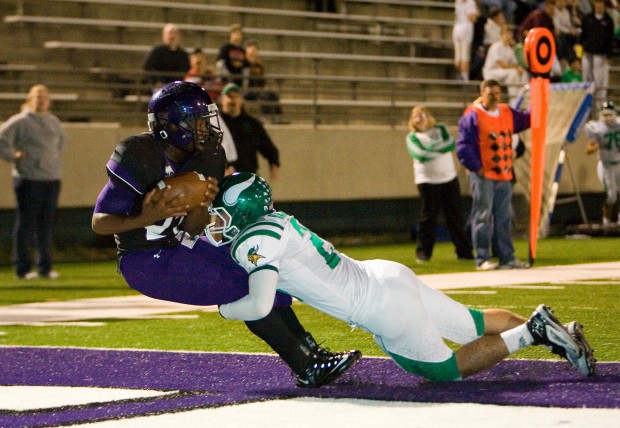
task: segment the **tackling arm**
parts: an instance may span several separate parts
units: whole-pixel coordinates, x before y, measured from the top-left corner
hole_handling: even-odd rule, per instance
[[[219,309],[222,316],[227,319],[238,319],[248,321],[258,320],[267,316],[272,309],[275,297],[278,278],[278,272],[270,269],[261,269],[250,274],[249,279],[249,294],[234,302],[227,304],[221,305]]]

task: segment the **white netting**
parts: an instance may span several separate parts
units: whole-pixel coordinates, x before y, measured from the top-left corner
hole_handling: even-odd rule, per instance
[[[549,232],[549,215],[555,195],[552,190],[554,182],[560,177],[556,177],[560,152],[565,143],[574,141],[579,130],[587,120],[592,102],[593,84],[589,83],[571,83],[569,84],[551,84],[548,113],[545,154],[545,166],[543,186],[543,198],[539,229],[539,237],[546,237]],[[515,173],[518,178],[518,185],[523,186],[528,203],[530,198],[530,130],[520,134],[527,148],[523,157],[516,161],[514,165]],[[520,109],[525,110],[529,109],[529,91],[526,87],[522,96],[517,100],[517,104]]]

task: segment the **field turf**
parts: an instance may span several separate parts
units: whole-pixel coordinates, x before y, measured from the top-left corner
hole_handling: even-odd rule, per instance
[[[197,351],[272,352],[265,344],[250,334],[241,322],[223,320],[217,313],[198,310],[174,319],[112,319],[98,320],[101,324],[89,327],[68,324],[43,326],[15,325],[0,326],[0,345],[58,346]],[[539,303],[551,305],[562,320],[579,319],[586,327],[586,333],[599,361],[620,361],[620,344],[616,336],[620,328],[620,271],[617,277],[601,281],[585,281],[575,284],[542,284],[538,287],[507,288],[503,287],[461,290],[451,296],[468,305],[479,308],[500,307],[528,316]],[[0,266],[0,306],[37,302],[131,295],[135,294],[117,273],[115,261],[106,261],[71,263],[58,263],[55,268],[63,275],[59,280],[16,280],[10,266]],[[620,260],[620,238],[603,238],[581,239],[550,238],[538,241],[536,266],[579,264]],[[431,261],[423,264],[416,264],[414,244],[340,247],[341,252],[358,259],[380,258],[398,261],[410,267],[419,275],[454,272],[469,272],[475,269],[472,261],[456,261],[451,243],[438,243]],[[335,350],[359,349],[366,355],[382,355],[369,334],[356,330],[303,304],[296,304],[295,310],[304,325],[325,346]],[[516,353],[513,357],[542,359],[551,358],[545,349],[533,348]],[[527,242],[515,241],[516,253],[522,259],[527,259]]]

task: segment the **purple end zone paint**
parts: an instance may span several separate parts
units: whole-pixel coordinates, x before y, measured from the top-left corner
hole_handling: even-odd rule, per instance
[[[565,361],[542,361],[508,360],[491,369],[460,382],[442,383],[426,382],[401,370],[390,359],[364,358],[348,373],[335,383],[318,389],[297,388],[288,368],[276,356],[215,353],[187,353],[47,348],[7,348],[0,348],[0,385],[63,386],[143,389],[179,392],[164,396],[31,411],[0,411],[0,427],[61,425],[81,422],[125,418],[153,414],[293,397],[353,398],[391,401],[473,403],[553,407],[620,408],[620,363],[598,363],[598,376],[584,378]]]

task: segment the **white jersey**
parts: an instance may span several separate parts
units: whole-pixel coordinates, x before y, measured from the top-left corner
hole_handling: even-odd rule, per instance
[[[258,221],[241,232],[232,243],[231,254],[234,260],[250,274],[259,270],[268,269],[278,272],[277,289],[293,296],[313,307],[352,325],[373,333],[378,344],[391,356],[397,355],[407,359],[430,362],[445,362],[453,353],[443,340],[443,336],[457,343],[467,343],[480,337],[468,308],[443,294],[423,284],[410,269],[401,264],[384,260],[356,261],[335,250],[332,245],[302,225],[293,217],[282,212],[275,212],[262,217]]]
[[[610,126],[600,121],[589,121],[585,126],[585,128],[588,139],[594,140],[599,145],[599,158],[602,162],[603,166],[620,163],[620,118],[616,118],[616,122]]]
[[[261,269],[271,269],[279,272],[278,289],[303,301],[308,301],[314,307],[346,322],[351,322],[350,316],[367,293],[368,285],[368,277],[361,262],[356,261],[336,251],[330,243],[321,239],[302,225],[293,217],[281,212],[276,212],[263,217],[260,221],[243,231],[232,243],[231,252],[233,259],[249,273]]]

